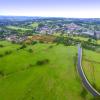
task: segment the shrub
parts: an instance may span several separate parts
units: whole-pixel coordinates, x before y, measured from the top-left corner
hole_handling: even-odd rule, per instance
[[[85,100],[88,93],[86,89],[83,87],[81,92],[80,95],[84,100]]]
[[[26,48],[26,45],[24,44],[18,49],[22,49]]]
[[[44,43],[44,41],[40,40],[39,43]]]
[[[1,48],[5,46],[1,44],[0,45]]]
[[[29,64],[28,68],[29,66],[29,68],[34,66],[32,65],[34,64]]]
[[[50,47],[49,45],[49,49],[54,47],[53,46],[52,44]]]
[[[15,44],[16,44],[16,41],[13,41],[10,43]]]
[[[28,52],[31,53],[34,51],[31,49],[29,49]]]
[[[0,76],[4,76],[5,74],[3,70],[0,70]]]
[[[7,51],[6,50],[5,55],[8,55],[12,53],[12,51]]]
[[[33,45],[37,44],[37,41],[32,41],[31,45],[32,44]]]
[[[42,65],[50,63],[49,62],[49,60],[47,59],[43,59],[45,60],[41,60],[37,61],[36,65],[37,64],[38,65]]]
[[[1,54],[0,53],[0,57],[3,57],[5,55]]]
[[[87,42],[83,42],[82,41],[81,46],[86,49],[93,50],[94,51],[97,46],[94,44]]]

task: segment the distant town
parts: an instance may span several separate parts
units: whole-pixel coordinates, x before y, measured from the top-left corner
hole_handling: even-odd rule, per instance
[[[49,34],[51,35],[56,34],[60,34],[60,35],[62,34],[71,36],[76,35],[78,35],[90,37],[97,39],[100,39],[100,19],[80,19],[64,18],[51,18],[35,17],[18,17],[14,16],[16,17],[7,16],[9,17],[5,16],[0,16],[0,39],[5,39],[9,41],[14,41],[19,42],[23,41],[27,39],[27,35],[28,36],[36,34]]]

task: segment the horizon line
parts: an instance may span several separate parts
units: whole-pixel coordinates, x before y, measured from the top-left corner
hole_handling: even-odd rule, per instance
[[[65,17],[61,16],[63,17],[59,16],[40,16],[28,15],[0,15],[1,16],[8,17],[6,16],[15,17],[35,17],[48,18],[69,18],[76,19],[74,18],[79,19],[100,19],[99,17]]]

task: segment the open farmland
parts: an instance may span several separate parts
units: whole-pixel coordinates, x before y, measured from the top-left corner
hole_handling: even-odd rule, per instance
[[[89,100],[94,97],[92,97],[87,91],[85,95],[84,92],[85,91],[81,83],[77,73],[76,66],[76,62],[75,64],[76,59],[77,47],[73,46],[66,46],[59,44],[59,45],[48,43],[50,44],[42,43],[38,43],[34,45],[28,45],[24,48],[22,49],[18,49],[22,46],[21,45],[15,44],[5,41],[1,41],[0,44],[4,45],[2,46],[4,47],[0,47],[0,54],[4,55],[0,57],[0,100],[84,100],[84,98],[88,99]],[[12,51],[9,53],[7,53],[7,51]]]
[[[100,74],[100,53],[99,52],[95,52],[90,50],[84,50],[83,53],[83,61],[82,59],[83,63],[82,63],[84,71],[89,81],[93,86],[95,88],[100,92],[100,78],[99,80]]]

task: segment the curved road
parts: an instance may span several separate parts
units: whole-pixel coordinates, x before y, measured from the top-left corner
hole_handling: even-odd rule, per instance
[[[83,84],[88,91],[94,96],[100,96],[100,93],[94,89],[87,79],[84,72],[81,64],[82,60],[82,48],[80,47],[80,43],[78,46],[78,62],[77,69],[80,76],[82,80]]]

